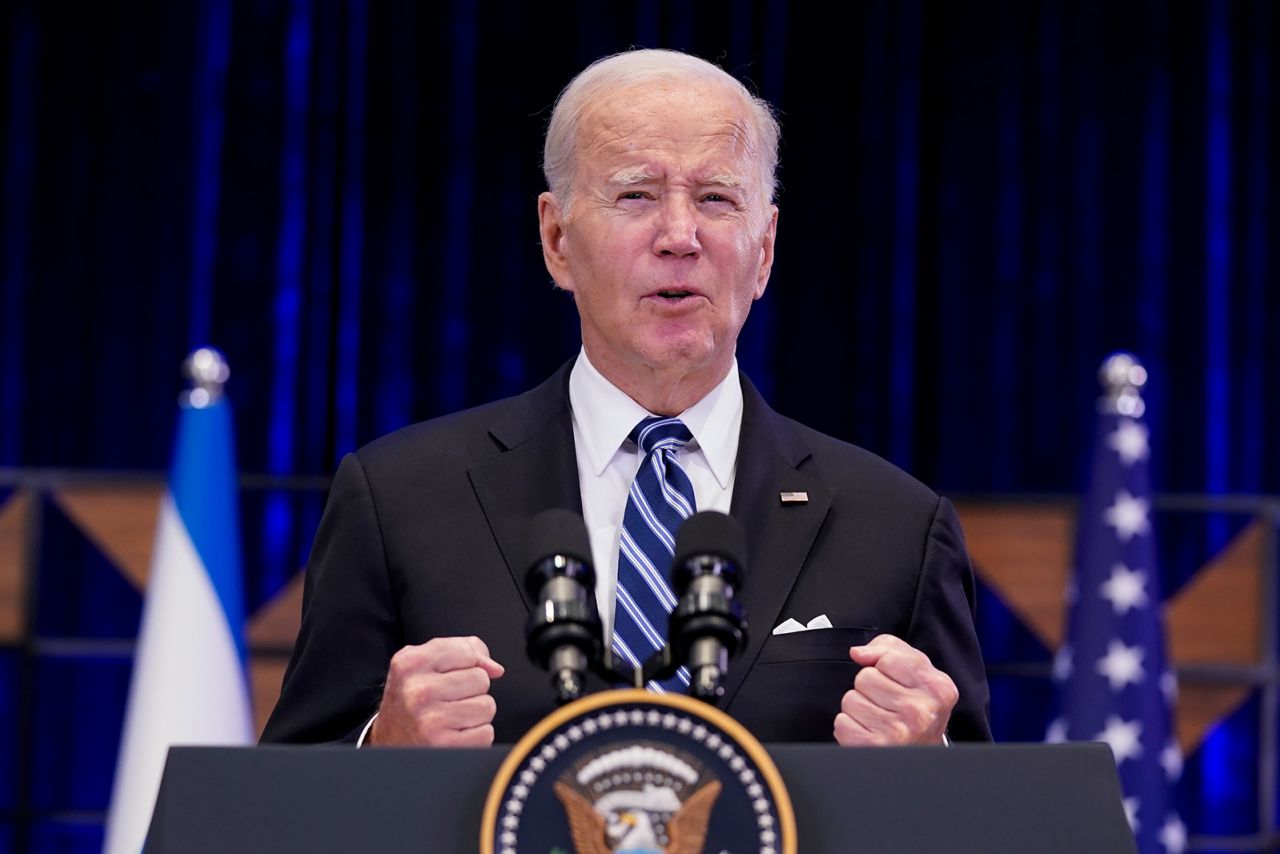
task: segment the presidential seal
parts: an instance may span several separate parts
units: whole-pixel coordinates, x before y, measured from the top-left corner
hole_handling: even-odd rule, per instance
[[[796,850],[794,815],[779,773],[759,743],[727,714],[687,696],[626,690],[593,695],[559,709],[536,726],[513,749],[495,777],[485,805],[481,842],[482,854],[700,854],[704,851],[767,854],[793,854]]]
[[[565,808],[576,850],[582,854],[603,854],[609,852],[702,852],[706,836],[709,817],[723,785],[689,754],[660,742],[640,742],[593,751],[556,781],[553,788]]]

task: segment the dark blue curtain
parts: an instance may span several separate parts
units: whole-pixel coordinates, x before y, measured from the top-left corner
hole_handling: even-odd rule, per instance
[[[1280,491],[1280,347],[1270,328],[1280,315],[1280,177],[1277,172],[1280,11],[1270,2],[857,3],[839,8],[774,0],[546,4],[340,0],[210,0],[83,5],[10,0],[0,15],[0,465],[162,470],[167,464],[180,359],[194,344],[215,343],[229,356],[242,469],[282,475],[330,473],[341,454],[394,427],[529,388],[577,350],[576,314],[542,269],[535,214],[542,132],[558,88],[593,58],[634,45],[687,49],[723,65],[779,107],[783,128],[778,264],[740,342],[740,363],[780,411],[883,454],[945,492],[1077,492],[1083,485],[1100,359],[1116,347],[1134,350],[1146,363],[1156,489],[1215,493]],[[249,607],[271,596],[298,565],[318,508],[270,493],[251,506],[263,533],[249,536]],[[97,775],[79,795],[47,795],[68,810],[102,810],[114,744],[85,752]],[[1235,528],[1218,525],[1166,569],[1171,590]],[[136,629],[137,604],[119,607],[119,636]],[[18,684],[8,652],[0,656],[2,685]],[[25,783],[0,778],[0,801]],[[11,832],[0,819],[0,853]]]
[[[581,5],[552,14],[524,3],[457,4],[429,12],[416,3],[202,1],[71,10],[17,1],[4,12],[1,461],[5,465],[163,467],[176,364],[192,343],[217,342],[232,362],[244,468],[254,471],[328,473],[341,453],[395,426],[527,388],[576,349],[573,306],[550,290],[535,238],[541,131],[558,88],[591,58],[638,43],[686,48],[718,61],[779,106],[784,128],[779,258],[769,294],[757,307],[741,344],[743,363],[780,409],[888,456],[949,491],[1076,490],[1099,360],[1114,347],[1133,348],[1150,367],[1157,485],[1174,490],[1273,491],[1280,487],[1280,458],[1266,440],[1280,428],[1279,361],[1269,323],[1280,308],[1277,281],[1276,58],[1280,17],[1270,4],[858,4],[840,14],[786,2]]]

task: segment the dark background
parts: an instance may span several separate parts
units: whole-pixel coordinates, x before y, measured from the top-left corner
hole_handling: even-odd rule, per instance
[[[1271,328],[1280,314],[1280,179],[1277,168],[1280,9],[1270,2],[806,3],[796,2],[466,3],[206,0],[86,4],[13,0],[0,9],[0,466],[158,470],[168,465],[179,362],[194,344],[216,343],[230,360],[242,470],[277,475],[328,475],[343,453],[394,427],[530,388],[577,350],[576,314],[542,269],[535,215],[542,133],[557,91],[591,59],[634,45],[684,48],[721,64],[778,107],[783,129],[778,262],[740,341],[739,362],[779,411],[884,455],[946,493],[1075,493],[1084,487],[1100,360],[1117,347],[1137,352],[1151,373],[1147,396],[1156,490],[1218,494],[1280,492],[1280,352]],[[118,736],[119,710],[80,728],[59,762],[98,756],[39,798],[90,815],[79,830],[49,829],[39,850],[93,850]],[[265,499],[246,503],[249,609],[273,595],[301,563],[319,505]],[[1174,591],[1239,524],[1210,524],[1167,555],[1165,592]],[[1222,777],[1192,830],[1248,830],[1254,806]],[[117,612],[80,618],[131,638],[138,608],[122,591]],[[104,692],[122,696],[128,661],[102,678]],[[25,784],[1,766],[0,801]],[[1257,703],[1243,711],[1256,733]]]
[[[1274,317],[1280,316],[1276,85],[1280,13],[1270,4],[853,3],[838,14],[799,2],[584,4],[461,3],[429,11],[414,3],[204,1],[181,4],[9,4],[5,17],[3,286],[0,459],[5,465],[163,468],[178,362],[194,342],[221,345],[234,368],[242,466],[251,471],[330,473],[341,453],[399,425],[528,388],[576,350],[576,325],[569,301],[553,294],[538,251],[535,209],[543,128],[558,89],[590,59],[632,45],[682,47],[719,62],[778,106],[783,126],[778,265],[742,340],[742,364],[780,410],[884,454],[946,491],[1077,490],[1100,360],[1115,347],[1135,350],[1149,368],[1156,485],[1179,491],[1273,491],[1280,487],[1280,457],[1265,439],[1280,429]]]

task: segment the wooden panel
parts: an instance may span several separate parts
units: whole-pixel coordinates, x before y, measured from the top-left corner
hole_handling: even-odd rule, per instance
[[[1180,684],[1176,718],[1178,738],[1184,757],[1192,755],[1216,724],[1230,716],[1250,696],[1251,688],[1247,686],[1202,684],[1188,685]]]
[[[1171,659],[1176,664],[1254,664],[1262,659],[1261,645],[1263,546],[1267,528],[1256,519],[1177,593],[1165,609]],[[1217,724],[1229,716],[1250,697],[1252,689],[1249,685],[1184,684],[1180,685],[1177,718],[1178,738],[1185,755],[1190,755]]]
[[[1065,590],[1070,573],[1074,533],[1074,510],[1067,505],[958,505],[975,571],[1050,650],[1059,648],[1065,628]],[[1261,579],[1265,526],[1255,520],[1166,605],[1166,623],[1172,662],[1176,664],[1250,664],[1261,660]],[[1177,732],[1184,754],[1192,754],[1214,726],[1234,712],[1251,695],[1249,685],[1198,685],[1182,685],[1177,710]]]
[[[159,502],[165,488],[162,484],[102,487],[69,487],[56,490],[54,498],[60,508],[139,590],[145,589],[155,536]]]
[[[1247,527],[1216,557],[1182,588],[1167,608],[1166,615],[1172,659],[1177,664],[1252,664],[1261,661],[1262,581],[1263,549],[1265,526],[1256,520]]]
[[[24,492],[15,492],[0,508],[0,642],[16,643],[20,641],[25,632],[26,565],[27,559],[26,541],[27,527],[32,498]]]
[[[957,506],[976,572],[1051,651],[1061,643],[1065,622],[1065,591],[1069,575],[1075,516],[1074,508],[1063,505],[980,505]]]
[[[296,639],[299,628],[304,575],[300,570],[287,585],[269,602],[264,604],[250,619],[246,637],[251,645],[273,647],[281,649],[291,649]]]

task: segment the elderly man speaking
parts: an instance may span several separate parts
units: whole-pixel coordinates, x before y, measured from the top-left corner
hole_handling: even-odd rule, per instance
[[[719,67],[671,50],[637,50],[601,59],[580,73],[558,98],[546,136],[544,168],[549,187],[537,200],[544,262],[559,288],[571,294],[581,320],[582,351],[542,385],[520,396],[399,430],[347,456],[338,469],[308,565],[300,634],[264,740],[477,746],[514,741],[551,708],[546,676],[525,658],[523,628],[530,605],[523,588],[522,546],[532,518],[549,507],[580,511],[588,525],[606,641],[627,660],[643,660],[660,642],[671,598],[662,560],[648,558],[655,511],[644,504],[645,478],[660,477],[671,508],[728,512],[746,526],[751,573],[740,595],[753,629],[726,682],[722,707],[765,741],[834,741],[847,745],[934,744],[950,739],[988,739],[987,686],[973,622],[974,580],[951,504],[886,461],[774,413],[736,366],[735,343],[753,302],[764,293],[773,263],[778,211],[773,201],[779,130],[770,108]],[[654,690],[683,690],[680,677]]]

